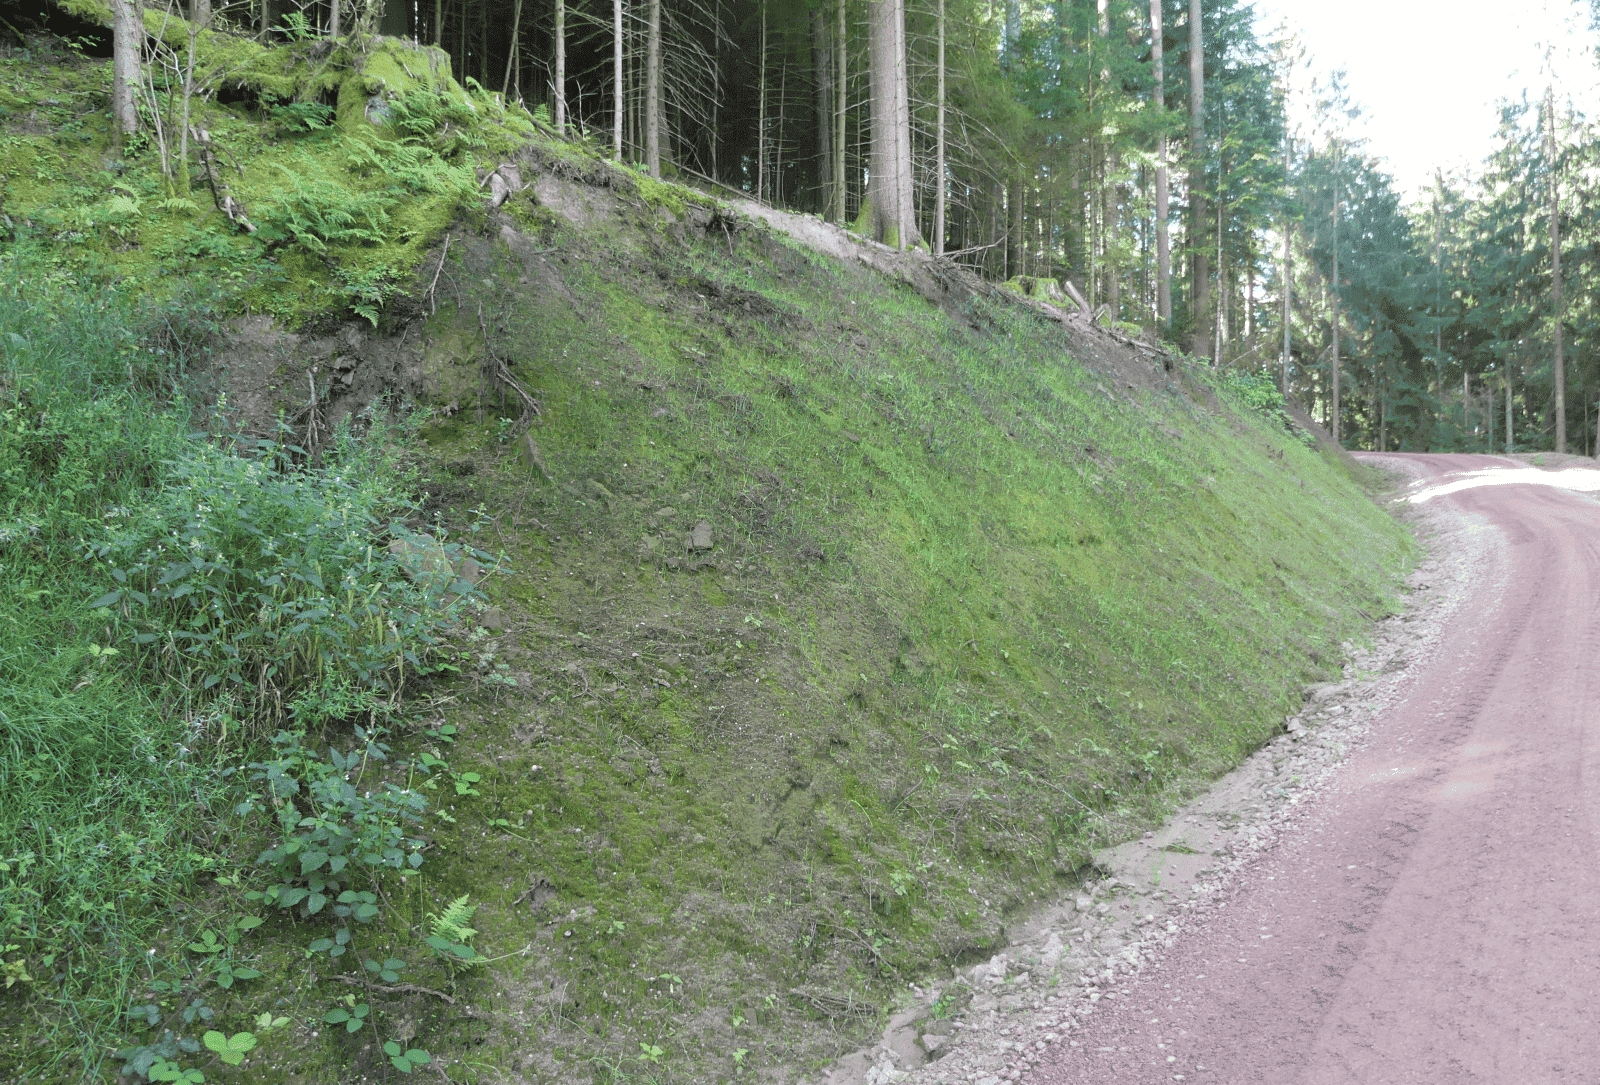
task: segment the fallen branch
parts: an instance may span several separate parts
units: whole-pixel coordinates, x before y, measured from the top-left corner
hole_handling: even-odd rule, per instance
[[[387,985],[366,983],[362,977],[345,975],[333,975],[326,978],[352,986],[360,986],[367,990],[380,994],[421,994],[436,997],[456,1008],[462,1013],[475,1019],[490,1020],[490,1017],[460,1003],[458,999],[441,991],[414,984],[397,984]]]
[[[215,162],[219,155],[208,130],[190,126],[189,133],[198,151],[201,165],[212,193],[215,205],[230,221],[247,233],[254,233],[258,229],[248,218],[244,206],[230,194],[227,184],[219,175]]]
[[[436,314],[435,290],[447,257],[452,237],[451,235],[447,235],[439,263],[430,285],[427,295],[430,308],[430,315]]]
[[[542,417],[542,410],[538,401],[512,374],[508,366],[493,352],[481,304],[477,307],[486,356],[490,364],[485,366],[492,378],[504,386],[510,388],[522,403],[525,415],[531,413],[534,417]]]

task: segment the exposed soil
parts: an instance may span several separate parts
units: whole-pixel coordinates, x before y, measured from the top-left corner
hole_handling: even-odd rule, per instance
[[[1593,462],[1574,457],[1361,456],[1406,481],[1395,510],[1413,520],[1430,553],[1407,581],[1412,592],[1406,613],[1377,624],[1370,646],[1349,645],[1344,681],[1315,688],[1281,735],[1153,835],[1096,856],[1106,875],[1083,897],[1045,911],[1016,933],[1009,950],[953,979],[894,1022],[882,1045],[840,1065],[827,1082],[1162,1082],[1591,1081],[1600,1050],[1587,1010],[1600,986],[1595,802],[1582,785],[1600,769],[1584,724],[1599,691],[1593,538],[1600,521]]]

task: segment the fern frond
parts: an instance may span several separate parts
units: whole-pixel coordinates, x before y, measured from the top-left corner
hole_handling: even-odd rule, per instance
[[[465,894],[450,903],[442,914],[428,914],[432,925],[431,932],[434,936],[465,944],[469,943],[478,932],[467,925],[472,919],[479,906],[470,902],[470,894]]]

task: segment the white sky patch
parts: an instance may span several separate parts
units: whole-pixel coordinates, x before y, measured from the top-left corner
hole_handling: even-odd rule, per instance
[[[1432,184],[1435,168],[1475,167],[1494,149],[1502,99],[1541,99],[1548,83],[1555,82],[1557,100],[1592,118],[1600,118],[1600,72],[1594,60],[1600,34],[1589,28],[1588,0],[1525,0],[1521,3],[1450,0],[1255,0],[1258,35],[1263,42],[1273,40],[1282,24],[1297,32],[1319,77],[1342,67],[1347,69],[1349,96],[1366,111],[1351,134],[1368,137],[1370,151],[1388,162],[1399,192],[1410,201]],[[1290,124],[1308,134],[1311,103],[1301,94]]]
[[[1480,472],[1474,472],[1450,482],[1428,486],[1408,498],[1409,503],[1415,504],[1462,491],[1490,486],[1513,485],[1536,485],[1576,492],[1590,493],[1600,491],[1600,469],[1578,468],[1550,471],[1533,468],[1491,469]]]

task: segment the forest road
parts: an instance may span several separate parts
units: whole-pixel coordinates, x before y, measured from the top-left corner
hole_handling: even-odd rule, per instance
[[[1050,1047],[1020,1080],[1038,1085],[1215,1082],[1229,1085],[1600,1082],[1600,499],[1600,470],[1546,471],[1492,455],[1387,455],[1368,459],[1412,475],[1411,502],[1438,502],[1477,539],[1468,602],[1444,620],[1437,652],[1414,668],[1408,687],[1315,799],[1304,821],[1241,874],[1225,904],[1204,927],[1179,940],[1113,1003],[1102,1002],[1080,1028]]]

